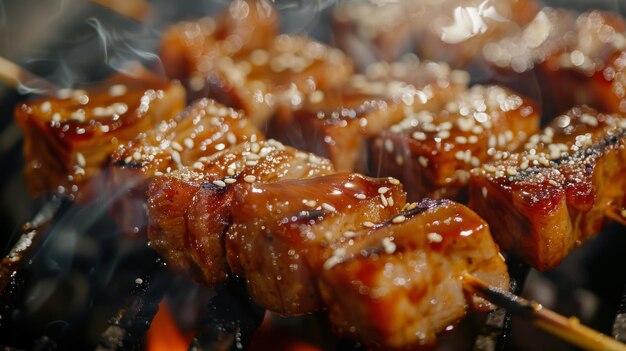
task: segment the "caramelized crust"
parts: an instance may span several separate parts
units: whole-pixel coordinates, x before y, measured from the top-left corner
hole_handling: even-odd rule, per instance
[[[235,0],[217,20],[211,17],[207,17],[192,21],[185,21],[169,26],[163,34],[160,56],[165,70],[170,77],[184,81],[190,78],[203,62],[212,60],[219,56],[230,56],[240,53],[250,52],[255,49],[269,47],[273,39],[279,32],[278,14],[268,2],[263,0]],[[194,88],[194,82],[190,82],[190,86]]]
[[[148,184],[151,178],[186,166],[194,168],[204,167],[201,162],[213,154],[242,142],[254,139],[260,141],[264,139],[263,135],[239,112],[208,99],[202,99],[195,102],[184,111],[175,117],[160,123],[154,129],[141,133],[132,141],[118,148],[112,155],[109,184],[112,191],[121,195],[112,210],[121,228],[129,233],[143,230],[147,222],[145,203]]]
[[[174,26],[166,32],[162,46],[164,67],[168,67],[170,75],[186,82],[193,97],[210,97],[227,105],[244,110],[256,126],[260,127],[273,114],[280,103],[299,105],[303,95],[318,89],[325,89],[345,82],[353,72],[352,63],[340,51],[305,37],[290,35],[277,35],[277,16],[272,6],[264,1],[239,1],[232,2],[229,9],[217,23],[211,19],[202,19],[196,22],[184,22]]]
[[[338,171],[358,171],[366,174],[367,166],[367,156],[366,139],[375,135],[402,119],[406,113],[416,110],[435,110],[442,107],[446,100],[465,89],[469,76],[464,71],[451,71],[447,65],[428,62],[421,63],[415,58],[410,57],[402,61],[390,63],[379,63],[369,66],[364,75],[355,75],[350,82],[340,87],[326,91],[316,91],[308,95],[300,106],[286,105],[282,106],[276,118],[270,122],[268,135],[295,147],[313,152],[331,159]]]
[[[538,269],[548,269],[558,265],[566,255],[600,230],[606,222],[605,212],[612,206],[625,206],[626,176],[623,166],[626,162],[626,119],[619,115],[604,115],[586,107],[577,107],[556,119],[541,133],[532,136],[521,152],[512,154],[504,153],[497,155],[498,160],[472,171],[470,183],[470,206],[486,219],[492,229],[495,238],[502,248],[513,252]]]
[[[462,197],[469,178],[469,170],[490,159],[497,150],[514,150],[522,144],[528,136],[536,132],[539,126],[539,111],[535,103],[508,90],[497,86],[475,86],[468,91],[461,92],[442,109],[434,113],[425,111],[412,113],[399,123],[374,138],[371,144],[372,170],[376,174],[395,177],[403,181],[410,200],[425,197]]]
[[[148,211],[149,217],[148,236],[150,240],[150,246],[160,253],[174,271],[185,274],[210,286],[220,283],[226,276],[223,240],[223,234],[231,222],[230,216],[232,196],[232,185],[241,182],[247,183],[270,182],[282,179],[307,178],[332,173],[332,166],[328,160],[284,146],[280,143],[273,140],[253,142],[245,142],[199,161],[201,166],[192,168],[184,168],[157,177],[151,182],[148,192]]]
[[[276,110],[280,103],[297,106],[301,104],[304,95],[319,89],[327,89],[341,84],[348,80],[353,71],[352,63],[340,51],[305,37],[282,34],[278,36],[266,47],[231,57],[223,55],[206,60],[199,64],[194,77],[200,84],[193,88],[230,106],[243,109],[257,126],[261,126]]]
[[[355,174],[342,173],[303,180],[288,180],[279,182],[249,185],[241,183],[235,187],[232,213],[233,223],[226,236],[227,258],[232,271],[246,277],[250,294],[259,305],[284,315],[296,315],[315,311],[322,307],[317,285],[318,278],[333,252],[338,252],[353,244],[352,235],[369,223],[382,221],[399,212],[406,200],[399,181],[392,179],[374,179]]]
[[[537,15],[519,34],[488,44],[482,52],[486,60],[502,70],[512,70],[515,74],[503,74],[515,81],[519,79],[518,73],[533,71],[533,79],[537,76],[545,113],[552,116],[565,111],[575,105],[586,104],[607,112],[620,112],[621,92],[614,82],[619,80],[614,60],[622,50],[626,49],[626,22],[618,15],[607,12],[594,10],[579,14],[568,10],[560,9],[544,8]]]
[[[465,314],[468,305],[480,310],[492,308],[487,302],[475,296],[464,296],[461,275],[468,273],[485,281],[493,287],[508,289],[507,268],[489,232],[487,224],[477,215],[466,207],[448,200],[424,200],[406,206],[402,214],[356,234],[355,244],[347,247],[340,255],[338,263],[322,273],[321,286],[322,296],[329,309],[331,322],[340,333],[353,335],[372,347],[383,349],[413,349],[417,346],[433,344],[437,333],[460,320]]]
[[[163,119],[170,118],[184,108],[185,93],[182,87],[175,83],[165,82],[143,71],[140,77],[117,76],[103,83],[89,87],[84,90],[60,90],[58,98],[47,98],[19,105],[16,109],[15,116],[25,135],[24,151],[26,160],[25,173],[30,191],[36,196],[48,192],[70,195],[80,202],[87,201],[98,196],[104,184],[105,176],[103,168],[107,163],[111,154],[119,144],[131,140],[140,132],[151,129]]]
[[[540,8],[536,1],[513,0],[486,2],[479,0],[465,1],[461,4],[454,0],[434,1],[407,0],[376,3],[361,1],[350,1],[340,2],[335,8],[332,19],[333,37],[340,48],[347,53],[362,67],[377,60],[394,61],[403,53],[414,51],[422,58],[447,62],[456,67],[465,66],[479,54],[485,44],[520,30],[519,26],[529,22]]]

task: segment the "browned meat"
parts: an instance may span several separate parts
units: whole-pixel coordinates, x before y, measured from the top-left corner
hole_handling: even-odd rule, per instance
[[[620,115],[604,115],[585,107],[578,107],[559,117],[540,134],[533,135],[520,153],[503,153],[496,156],[499,160],[472,171],[470,183],[470,206],[486,219],[492,230],[495,238],[502,248],[513,252],[537,269],[546,269],[556,266],[569,252],[600,231],[606,221],[605,213],[610,206],[624,206],[626,201],[626,172],[622,166],[626,163],[626,119]]]
[[[170,77],[185,81],[191,77],[198,70],[198,66],[215,59],[219,56],[231,56],[238,53],[249,52],[256,49],[269,47],[279,31],[278,15],[273,7],[267,2],[263,0],[234,0],[221,16],[216,19],[207,17],[194,21],[184,21],[173,25],[166,29],[163,34],[162,45],[160,54],[165,71]],[[197,86],[198,82],[191,81],[191,87]]]
[[[112,157],[109,181],[111,191],[119,195],[119,200],[111,209],[121,228],[129,233],[142,231],[147,224],[146,201],[146,193],[149,181],[155,176],[185,167],[202,167],[202,163],[198,163],[213,154],[242,142],[254,139],[258,141],[264,140],[264,136],[239,112],[208,99],[202,99],[195,102],[184,111],[173,118],[162,122],[154,129],[141,133],[132,141],[118,148]]]
[[[19,105],[16,109],[15,116],[25,135],[24,151],[26,160],[25,172],[30,191],[35,195],[51,192],[68,195],[75,197],[77,201],[86,201],[102,195],[101,191],[104,186],[105,174],[102,170],[107,163],[112,152],[121,144],[133,139],[139,133],[151,129],[162,120],[172,117],[184,108],[185,92],[179,84],[164,81],[145,72],[138,78],[117,76],[103,83],[89,87],[84,90],[60,90],[57,98],[46,98]]]
[[[464,296],[461,275],[468,273],[502,289],[508,289],[507,268],[489,232],[487,224],[475,213],[466,207],[448,200],[424,201],[407,205],[401,215],[356,233],[355,244],[335,251],[333,256],[326,261],[326,267],[321,276],[321,289],[324,300],[328,307],[331,322],[340,333],[352,335],[373,347],[383,349],[413,349],[417,346],[434,344],[436,334],[458,321],[465,315],[468,305],[480,311],[494,307],[476,296]]]
[[[347,81],[353,71],[352,63],[340,51],[306,37],[290,35],[276,35],[276,15],[273,8],[265,1],[236,1],[218,23],[210,19],[203,19],[197,22],[185,22],[171,28],[163,40],[164,65],[171,68],[171,75],[186,82],[193,97],[211,97],[229,106],[243,109],[256,126],[260,127],[276,110],[280,102],[297,106],[301,104],[302,95],[320,89],[326,89]],[[257,8],[244,18],[237,18],[247,12],[245,8]]]
[[[396,177],[402,181],[411,200],[426,197],[463,197],[469,176],[469,170],[490,159],[497,150],[510,151],[520,146],[528,137],[539,129],[539,110],[535,103],[508,90],[497,86],[475,86],[469,90],[460,93],[440,110],[434,113],[424,111],[413,113],[399,123],[374,138],[371,144],[372,170],[373,174]]]
[[[586,104],[607,112],[620,112],[619,105],[621,98],[612,87],[612,82],[616,77],[614,68],[609,68],[618,52],[626,49],[626,22],[618,15],[601,11],[590,11],[580,14],[568,10],[543,8],[522,32],[487,45],[483,51],[483,55],[487,61],[496,65],[508,80],[517,81],[522,72],[532,71],[533,80],[537,76],[541,98],[544,103],[544,114],[552,116],[565,111],[575,105]],[[516,84],[526,91],[532,82],[523,81]]]
[[[486,2],[482,0],[465,1],[461,3],[453,0],[436,1],[408,0],[376,3],[362,1],[347,1],[339,3],[334,10],[332,20],[334,38],[338,46],[347,53],[362,67],[377,60],[394,61],[402,54],[414,49],[421,58],[448,62],[457,68],[466,65],[479,54],[486,43],[518,31],[520,26],[530,21],[539,9],[537,2],[514,0]]]
[[[295,315],[315,311],[322,307],[317,282],[325,264],[334,251],[353,244],[352,235],[371,223],[377,223],[398,213],[405,203],[405,197],[399,182],[393,178],[376,179],[354,174],[340,173],[306,180],[288,180],[272,183],[240,184],[235,187],[232,209],[233,223],[226,235],[227,258],[232,271],[246,277],[250,294],[259,305],[284,315]]]
[[[220,152],[200,161],[194,168],[185,168],[157,177],[151,182],[148,192],[148,205],[149,221],[148,234],[150,245],[162,255],[174,271],[185,274],[210,286],[222,281],[226,276],[223,240],[223,234],[230,224],[230,208],[233,195],[232,185],[240,182],[247,183],[269,182],[284,179],[303,179],[333,172],[332,166],[328,160],[284,146],[274,140],[245,142]]]
[[[308,95],[300,106],[283,106],[275,119],[270,122],[268,135],[295,147],[329,157],[338,171],[353,171],[366,172],[367,156],[366,139],[377,134],[403,118],[405,114],[415,110],[437,110],[445,104],[445,100],[465,89],[469,77],[465,71],[451,71],[447,65],[428,62],[421,63],[414,58],[400,62],[389,63],[378,63],[369,67],[364,75],[355,75],[349,83],[337,88],[326,91],[316,91]]]

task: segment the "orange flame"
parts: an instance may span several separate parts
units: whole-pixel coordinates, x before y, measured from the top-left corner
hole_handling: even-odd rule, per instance
[[[157,313],[152,322],[147,334],[147,351],[186,351],[191,341],[189,338],[185,337],[178,327],[173,317],[170,309],[166,302],[161,302]]]

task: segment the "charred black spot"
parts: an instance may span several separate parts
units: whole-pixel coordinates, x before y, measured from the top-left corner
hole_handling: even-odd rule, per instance
[[[434,200],[426,198],[421,201],[420,202],[417,207],[414,208],[403,213],[404,216],[412,216],[418,214],[435,207],[442,205],[447,201],[443,199],[435,200]]]
[[[218,186],[214,184],[211,182],[205,182],[207,183],[203,183],[201,186],[202,189],[207,189],[218,193],[222,193],[226,192],[229,188],[229,186],[228,185],[224,186]]]
[[[114,162],[114,166],[124,168],[129,168],[138,169],[143,167],[144,166],[142,162],[133,161],[129,162],[128,163],[123,160],[118,160]]]

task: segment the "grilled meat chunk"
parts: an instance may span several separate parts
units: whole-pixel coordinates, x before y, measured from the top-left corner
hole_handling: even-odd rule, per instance
[[[231,2],[226,11],[216,19],[211,17],[207,17],[192,21],[184,21],[168,27],[163,34],[160,56],[163,62],[163,66],[168,76],[186,82],[198,70],[199,66],[206,64],[220,56],[230,56],[240,53],[248,53],[254,50],[269,47],[279,32],[279,26],[278,15],[273,6],[264,0],[237,0]],[[192,88],[204,83],[192,80],[187,82]]]
[[[148,207],[149,221],[148,234],[150,245],[164,257],[172,269],[180,273],[185,274],[210,286],[223,281],[226,275],[223,240],[223,235],[231,222],[230,212],[233,195],[232,185],[240,182],[247,183],[269,182],[284,179],[304,179],[333,172],[332,166],[328,160],[284,146],[275,140],[257,141],[251,140],[222,151],[198,162],[197,167],[180,169],[157,177],[151,182],[148,192]]]
[[[469,90],[460,93],[443,108],[435,113],[424,111],[410,114],[407,118],[375,137],[371,143],[372,173],[379,175],[396,177],[402,181],[411,200],[427,197],[463,197],[469,176],[469,170],[490,159],[497,150],[514,150],[539,129],[539,111],[535,103],[508,90],[497,86],[475,86]]]
[[[227,258],[232,271],[246,277],[250,294],[258,304],[270,310],[286,315],[296,315],[316,311],[322,307],[317,282],[322,270],[334,252],[339,252],[353,243],[352,234],[373,222],[380,222],[399,212],[406,201],[402,187],[396,179],[373,179],[356,174],[341,173],[304,180],[288,180],[272,183],[240,184],[235,187],[232,209],[233,223],[226,235]]]
[[[264,1],[235,1],[217,25],[212,19],[203,19],[197,22],[185,22],[172,27],[165,36],[162,46],[164,66],[170,68],[170,75],[186,82],[192,97],[210,97],[227,105],[244,110],[256,126],[261,126],[276,110],[280,102],[297,105],[301,103],[302,95],[320,89],[325,89],[345,82],[353,72],[352,63],[340,51],[305,37],[290,35],[278,35],[275,29],[277,17],[273,8]],[[257,8],[246,17],[239,19],[247,9]],[[245,26],[237,25],[242,20]]]
[[[543,114],[553,116],[566,111],[573,106],[585,104],[606,112],[621,112],[619,102],[622,96],[613,83],[617,76],[613,60],[626,48],[626,23],[619,15],[595,10],[580,14],[562,9],[543,8],[535,17],[520,33],[487,45],[483,51],[486,61],[496,66],[505,78],[502,82],[515,82],[513,88],[521,88],[524,92],[538,84],[541,98],[544,103]],[[532,77],[530,82],[519,78],[524,76],[523,72],[530,72]]]
[[[366,139],[377,134],[403,118],[405,114],[415,110],[436,110],[442,107],[446,100],[465,89],[469,76],[464,71],[451,71],[447,65],[430,62],[421,63],[415,58],[408,57],[403,61],[388,63],[379,63],[369,66],[364,75],[355,75],[349,83],[328,91],[316,91],[308,95],[300,106],[286,105],[282,106],[277,117],[270,122],[268,135],[295,147],[329,157],[338,171],[356,171],[367,173],[367,156]]]
[[[162,122],[153,129],[139,134],[134,140],[118,148],[112,156],[110,171],[109,184],[112,192],[120,193],[119,200],[111,209],[121,228],[128,233],[143,231],[147,223],[147,216],[145,204],[149,180],[155,176],[185,167],[203,167],[202,160],[213,154],[242,142],[253,140],[260,141],[265,137],[239,112],[208,99],[202,99],[195,102],[184,111],[173,118]]]
[[[439,1],[408,0],[397,2],[374,3],[361,1],[349,1],[341,2],[335,7],[332,18],[333,36],[337,45],[355,60],[361,68],[377,60],[394,61],[404,53],[414,51],[422,58],[447,62],[456,67],[466,66],[478,55],[486,43],[518,31],[520,26],[530,21],[540,8],[536,1],[509,0],[485,3],[481,0],[466,1],[460,7],[458,1],[449,0]],[[471,24],[465,19],[474,18]]]
[[[80,202],[89,200],[99,196],[104,185],[105,175],[102,171],[107,164],[111,153],[121,144],[133,139],[138,133],[152,129],[159,122],[175,115],[184,108],[185,92],[179,84],[168,82],[144,72],[139,78],[117,76],[103,83],[89,87],[84,90],[60,90],[57,98],[47,98],[21,104],[16,108],[15,117],[25,135],[24,151],[26,160],[25,173],[30,191],[35,195],[51,192],[73,196]]]
[[[424,200],[418,203],[409,203],[401,214],[355,234],[355,243],[341,252],[336,250],[337,263],[322,272],[320,285],[324,301],[328,307],[331,321],[338,332],[354,336],[371,346],[382,349],[406,348],[435,343],[435,335],[458,321],[465,315],[468,305],[475,309],[485,310],[494,306],[475,296],[465,296],[462,286],[462,275],[468,273],[488,282],[491,286],[507,289],[509,280],[506,266],[489,232],[487,224],[475,213],[466,207],[448,200]]]
[[[502,248],[513,252],[537,269],[549,269],[559,264],[569,252],[600,231],[606,221],[605,213],[611,206],[624,207],[626,200],[626,172],[622,166],[626,163],[626,119],[620,115],[604,115],[586,107],[577,107],[557,118],[542,133],[531,136],[523,151],[516,153],[504,153],[496,156],[497,161],[483,166],[472,171],[470,182],[470,206],[486,219],[492,230],[494,237]]]

